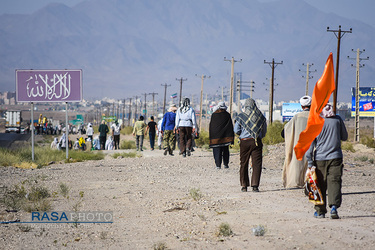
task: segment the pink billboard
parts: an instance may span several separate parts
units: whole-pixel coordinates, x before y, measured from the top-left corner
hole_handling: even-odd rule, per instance
[[[78,102],[82,101],[82,70],[16,70],[16,98],[17,102]]]

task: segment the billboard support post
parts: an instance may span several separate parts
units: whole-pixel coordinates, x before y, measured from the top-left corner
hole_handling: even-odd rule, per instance
[[[34,147],[34,114],[33,116],[34,110],[34,104],[35,103],[31,102],[31,131],[32,143],[31,141],[32,145],[32,160],[34,163],[34,154],[35,156]]]
[[[66,135],[66,158],[68,161],[69,155],[69,128],[68,113],[68,102],[64,103],[66,104],[66,125],[65,129]]]

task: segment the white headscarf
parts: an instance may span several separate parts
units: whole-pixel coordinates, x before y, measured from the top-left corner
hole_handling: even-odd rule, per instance
[[[213,107],[213,112],[216,112],[218,109],[227,110],[227,105],[226,107],[225,102],[221,101],[223,102],[219,102],[217,106]]]
[[[333,113],[333,108],[331,104],[327,103],[327,104],[323,109],[321,113],[321,116],[325,118],[330,117],[336,116],[335,115],[334,111]]]

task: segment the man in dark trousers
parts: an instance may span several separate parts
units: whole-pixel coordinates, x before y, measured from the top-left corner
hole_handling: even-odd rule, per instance
[[[249,97],[245,103],[245,111],[238,115],[235,120],[234,132],[239,135],[240,141],[240,172],[241,192],[247,192],[247,187],[250,186],[248,169],[249,171],[249,159],[252,158],[252,173],[251,184],[253,192],[259,192],[259,187],[262,168],[262,151],[263,145],[261,139],[266,135],[267,129],[266,119],[256,105],[255,101]]]
[[[105,123],[105,120],[102,120],[102,124],[99,126],[99,130],[98,128],[100,135],[99,133],[100,149],[103,150],[105,149],[106,138],[108,131],[109,133],[109,129],[108,127]]]
[[[154,120],[154,116],[152,116],[150,117],[150,121],[146,127],[145,136],[149,130],[149,134],[150,146],[152,151],[154,150],[155,136],[158,129],[157,128],[157,124]]]
[[[334,114],[332,106],[328,103],[323,109],[321,115],[325,120],[322,130],[313,142],[306,154],[309,168],[316,166],[317,184],[322,194],[324,203],[323,205],[315,205],[315,209],[314,218],[325,218],[325,214],[327,213],[327,203],[326,194],[328,190],[328,205],[331,209],[330,215],[331,219],[339,219],[337,210],[340,206],[342,201],[342,194],[341,189],[342,185],[343,163],[343,156],[341,148],[341,141],[347,141],[348,135],[345,125],[340,116]]]

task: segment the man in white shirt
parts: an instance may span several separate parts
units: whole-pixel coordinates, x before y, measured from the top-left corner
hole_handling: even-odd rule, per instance
[[[115,122],[111,127],[112,129],[112,135],[114,139],[114,146],[115,150],[119,149],[120,135],[121,126],[119,124],[117,118]]]

